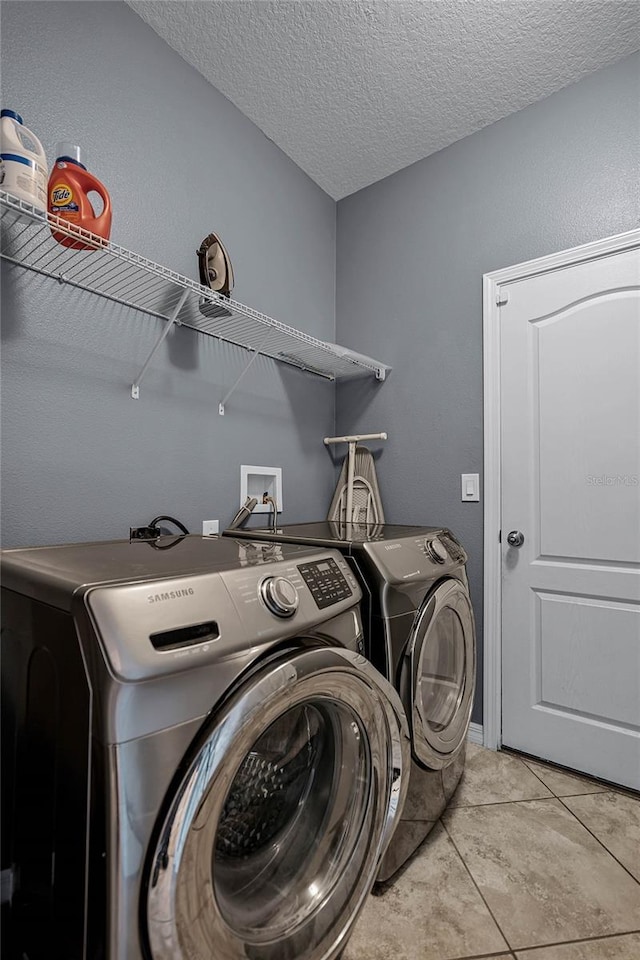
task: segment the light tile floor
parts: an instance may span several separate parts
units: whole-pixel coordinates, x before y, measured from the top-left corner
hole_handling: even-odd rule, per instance
[[[370,897],[341,960],[485,960],[499,956],[508,960],[640,960],[640,798],[533,761],[469,744],[464,777],[446,813],[416,854],[391,885]]]

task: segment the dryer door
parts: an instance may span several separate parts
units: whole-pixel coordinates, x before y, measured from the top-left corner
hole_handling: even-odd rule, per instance
[[[408,647],[405,668],[409,671],[412,736],[412,743],[415,757],[429,768],[440,769],[450,763],[463,745],[469,725],[476,677],[476,651],[474,617],[466,585],[457,580],[449,579],[442,582],[429,596],[418,612]]]
[[[410,754],[408,728],[400,700],[389,684],[358,653],[334,648],[316,648],[290,653],[266,664],[245,683],[204,728],[159,829],[150,864],[143,913],[146,918],[149,951],[154,960],[331,960],[339,955],[376,876],[378,865],[402,810],[409,772]]]

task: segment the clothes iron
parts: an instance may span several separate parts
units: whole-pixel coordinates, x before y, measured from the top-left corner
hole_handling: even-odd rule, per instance
[[[234,278],[232,264],[226,248],[217,234],[212,232],[202,242],[197,252],[200,277],[200,283],[221,296],[229,298],[234,284]],[[231,312],[218,303],[201,300],[199,307],[201,313],[208,317],[219,318],[231,316]]]

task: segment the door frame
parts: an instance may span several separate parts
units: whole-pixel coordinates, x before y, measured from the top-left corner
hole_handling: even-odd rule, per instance
[[[503,285],[528,279],[537,275],[622,252],[640,246],[640,228],[484,274],[483,279],[483,395],[484,453],[483,488],[484,492],[483,526],[484,540],[483,570],[484,574],[483,657],[484,662],[483,685],[483,741],[486,748],[497,750],[502,746],[502,672],[501,589],[502,555],[500,538],[501,524],[501,443],[500,346],[500,304],[504,295],[500,290]]]

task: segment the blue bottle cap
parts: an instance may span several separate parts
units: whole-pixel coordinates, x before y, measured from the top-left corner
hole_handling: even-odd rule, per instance
[[[16,112],[12,110],[8,109],[2,109],[0,112],[0,117],[9,117],[15,120],[22,125],[24,125],[23,118]]]
[[[56,158],[56,163],[71,163],[76,165],[80,167],[86,171],[87,167],[82,163],[78,160],[70,156],[63,155]]]

